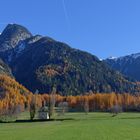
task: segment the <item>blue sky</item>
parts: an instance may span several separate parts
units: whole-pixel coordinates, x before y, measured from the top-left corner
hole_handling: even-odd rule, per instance
[[[40,34],[44,35],[49,36],[57,40],[65,42],[72,47],[87,51],[101,58],[105,58],[111,56],[121,56],[133,53],[140,52],[140,0],[0,0],[0,33],[8,23],[15,23],[20,24],[25,26],[34,34]]]

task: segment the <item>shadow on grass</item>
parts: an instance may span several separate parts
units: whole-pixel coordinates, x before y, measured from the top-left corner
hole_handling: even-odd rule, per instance
[[[116,118],[119,119],[140,119],[140,117],[123,117],[121,118]]]
[[[9,121],[5,122],[7,121],[0,121],[0,123],[27,123],[40,122],[46,122],[59,121],[65,121],[76,120],[72,118],[66,118],[64,119],[43,119],[45,120],[40,119],[28,120],[21,120]]]
[[[112,118],[116,118],[114,119],[113,120],[128,120],[132,119],[130,120],[140,119],[140,117],[121,117],[120,115],[120,118],[118,114],[117,116],[113,117],[112,116],[104,117],[92,117],[87,119],[85,118],[80,119],[74,118],[68,118],[54,119],[44,119],[46,120],[38,119],[30,120],[26,120],[20,119],[22,120],[8,121],[0,121],[0,123],[29,123],[42,122],[46,122],[61,121],[79,121],[84,120],[82,121],[93,120],[99,121],[104,120],[110,120],[111,119],[112,120]]]

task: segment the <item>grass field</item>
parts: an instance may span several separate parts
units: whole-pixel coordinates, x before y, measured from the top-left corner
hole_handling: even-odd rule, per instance
[[[90,114],[86,115],[83,113],[68,113],[63,117],[68,119],[67,120],[61,121],[44,122],[24,123],[0,123],[0,140],[140,140],[140,113],[124,113],[120,114],[116,117],[111,117],[111,114],[107,113],[88,113]],[[62,117],[57,117],[60,118],[64,118]]]

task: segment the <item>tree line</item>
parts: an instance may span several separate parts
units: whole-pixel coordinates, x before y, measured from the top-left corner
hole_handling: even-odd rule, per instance
[[[11,115],[14,113],[16,114],[26,110],[30,110],[32,104],[35,104],[36,108],[40,108],[43,106],[49,106],[50,102],[54,104],[54,107],[58,107],[60,104],[61,103],[67,102],[68,106],[70,111],[83,111],[87,112],[92,111],[90,112],[97,111],[110,111],[111,109],[112,108],[117,105],[121,107],[123,111],[139,111],[140,107],[140,96],[135,96],[128,94],[117,94],[113,93],[109,94],[104,94],[98,93],[94,94],[90,93],[89,95],[69,96],[60,96],[59,94],[55,94],[53,98],[54,101],[51,100],[52,97],[51,96],[53,95],[45,94],[42,95],[38,94],[37,95],[31,94],[27,95],[27,96],[19,94],[15,91],[6,94],[4,98],[0,100],[0,115]]]
[[[49,108],[50,111],[49,114],[52,114],[54,107],[59,107],[60,105],[63,109],[62,105],[68,105],[69,111],[83,111],[87,112],[92,111],[90,112],[97,111],[110,111],[114,106],[118,106],[122,108],[123,111],[139,111],[140,107],[140,97],[137,93],[137,95],[133,95],[126,93],[122,94],[110,93],[111,94],[105,93],[96,93],[96,94],[91,92],[76,96],[62,96],[56,93],[55,89],[49,94],[34,94],[30,92],[24,87],[15,81],[15,80],[3,75],[4,76],[0,76],[0,116],[17,116],[17,114],[26,110],[32,111],[34,113],[35,109],[38,109],[45,106]]]

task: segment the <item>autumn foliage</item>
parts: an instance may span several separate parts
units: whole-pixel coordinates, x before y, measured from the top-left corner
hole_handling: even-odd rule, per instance
[[[55,106],[59,106],[57,105],[62,102],[67,102],[70,109],[74,109],[76,111],[109,111],[113,106],[118,105],[122,107],[124,111],[132,110],[136,110],[139,109],[140,103],[140,96],[136,96],[125,93],[123,94],[117,94],[113,93],[109,94],[103,93],[105,94],[97,93],[93,93],[89,92],[91,93],[86,93],[85,95],[71,96],[61,96],[58,94],[55,95]],[[31,100],[33,99],[33,96],[36,96],[36,105],[38,108],[44,105],[48,106],[50,99],[50,98],[49,94],[45,94],[41,95],[39,94],[35,95],[30,92],[24,87],[18,83],[13,79],[9,77],[4,75],[0,75],[0,116],[5,115],[11,115],[17,108],[21,110],[19,111],[24,111],[25,109],[29,109],[30,107]]]
[[[88,95],[70,96],[61,96],[58,94],[56,94],[55,98],[56,102],[55,106],[57,107],[59,103],[63,102],[67,102],[70,109],[74,109],[76,112],[76,110],[80,111],[84,111],[85,109],[85,107],[90,109],[88,110],[90,111],[109,111],[113,106],[118,105],[122,107],[124,111],[132,110],[130,111],[137,110],[140,106],[140,96],[134,96],[127,93],[121,94],[117,94],[113,93],[109,94],[104,93],[104,94],[99,93],[93,94],[95,93],[91,93]],[[47,94],[42,94],[44,95],[36,95],[37,97],[37,106],[40,107],[42,106],[42,103],[46,105],[47,106],[49,102],[50,98],[51,97]]]
[[[27,105],[27,107],[30,101],[31,101],[31,97],[32,93],[30,92],[24,87],[18,83],[13,79],[5,75],[0,75],[0,115],[8,115],[12,114],[17,111],[17,108],[22,111],[24,110],[26,106],[24,105]]]

